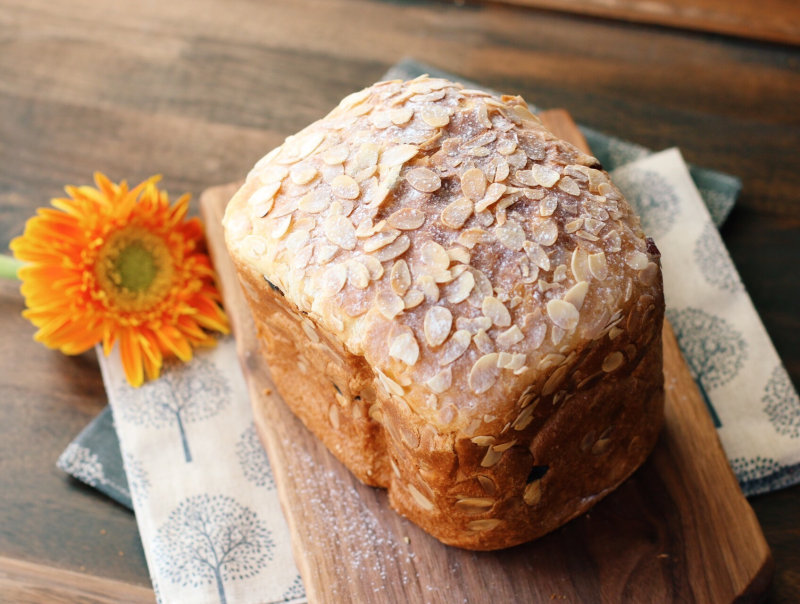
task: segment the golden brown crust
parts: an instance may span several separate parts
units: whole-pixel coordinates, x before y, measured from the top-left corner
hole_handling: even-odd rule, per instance
[[[230,204],[225,216],[226,239],[252,308],[277,387],[292,409],[362,481],[388,488],[393,507],[446,543],[476,549],[497,549],[538,537],[583,511],[630,474],[651,450],[661,423],[663,400],[660,339],[663,302],[658,250],[649,246],[630,207],[592,159],[546,131],[519,98],[495,99],[444,81],[422,78],[414,81],[381,83],[345,99],[335,111],[286,142],[257,165]]]

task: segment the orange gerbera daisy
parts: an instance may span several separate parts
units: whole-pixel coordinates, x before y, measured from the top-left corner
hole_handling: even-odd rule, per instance
[[[25,263],[19,271],[27,307],[23,313],[38,329],[34,339],[67,354],[80,354],[101,341],[107,356],[118,339],[127,380],[135,387],[159,375],[164,357],[173,355],[184,361],[191,359],[193,347],[214,345],[215,339],[208,330],[228,333],[228,324],[214,280],[213,269],[205,251],[202,222],[196,218],[186,220],[189,198],[186,194],[170,206],[168,195],[156,187],[157,177],[150,178],[129,191],[126,181],[114,185],[104,174],[95,173],[96,187],[65,187],[68,198],[52,199],[53,208],[42,208],[27,222],[24,234],[10,242],[15,256]]]

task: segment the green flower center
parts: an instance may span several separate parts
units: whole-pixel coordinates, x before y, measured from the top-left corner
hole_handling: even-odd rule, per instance
[[[128,226],[119,231],[112,233],[100,248],[95,268],[95,274],[104,297],[120,310],[132,312],[145,311],[153,307],[167,295],[173,282],[174,271],[172,258],[166,240],[142,227]]]

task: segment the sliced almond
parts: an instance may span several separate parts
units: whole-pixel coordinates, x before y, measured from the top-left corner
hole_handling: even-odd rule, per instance
[[[376,233],[364,241],[363,248],[365,252],[370,253],[382,248],[394,242],[400,236],[400,231],[393,229],[385,229]]]
[[[322,280],[323,293],[327,296],[332,296],[339,292],[344,286],[347,279],[348,273],[346,266],[341,264],[335,264],[328,267],[323,275]]]
[[[454,280],[447,288],[447,298],[448,302],[455,304],[459,303],[467,299],[470,295],[475,284],[475,278],[471,272],[465,271]]]
[[[452,384],[452,368],[449,366],[440,371],[426,382],[426,384],[430,390],[437,394],[440,394],[448,390]]]
[[[460,229],[473,213],[473,202],[466,198],[460,198],[445,207],[441,214],[441,220],[444,225],[450,228],[455,229]]]
[[[551,266],[550,259],[544,249],[539,244],[529,241],[525,241],[523,244],[523,248],[531,261],[542,270],[549,271]]]
[[[532,224],[533,240],[541,245],[546,247],[554,244],[558,236],[558,228],[556,223],[551,219],[547,219],[545,220],[534,220]]]
[[[589,268],[588,261],[588,254],[582,247],[576,247],[573,251],[571,259],[571,270],[576,280],[581,281],[587,281],[592,278],[592,274]]]
[[[389,118],[393,124],[400,126],[405,124],[409,122],[412,118],[414,114],[414,110],[409,107],[403,107],[396,109],[389,111]]]
[[[325,234],[328,240],[337,245],[342,249],[351,250],[355,248],[356,242],[355,228],[349,219],[340,215],[330,215],[324,221],[323,226]]]
[[[482,304],[482,311],[485,316],[490,319],[495,326],[502,327],[508,327],[511,323],[511,317],[509,311],[502,302],[495,297],[489,296],[484,298]]]
[[[379,261],[384,262],[396,258],[405,252],[410,246],[410,240],[408,236],[402,233],[397,239],[390,244],[378,250],[373,254]]]
[[[487,182],[484,173],[478,168],[472,168],[461,174],[461,187],[462,191],[467,198],[476,202],[483,198],[487,187]]]
[[[501,524],[501,520],[497,519],[479,519],[471,522],[467,524],[467,528],[472,531],[480,532],[495,529]]]
[[[508,329],[497,336],[495,340],[500,347],[507,349],[524,339],[523,333],[517,325],[513,325]]]
[[[471,389],[475,394],[481,394],[490,389],[495,382],[499,374],[499,371],[496,365],[497,361],[497,353],[490,353],[484,355],[477,360],[473,365],[468,378],[468,382]]]
[[[329,148],[323,152],[322,158],[325,163],[329,165],[336,165],[341,164],[349,157],[349,148],[346,143],[342,143]]]
[[[634,250],[625,255],[625,261],[628,266],[636,270],[641,270],[647,267],[648,262],[649,264],[649,259],[647,255],[638,251]]]
[[[424,302],[425,298],[424,294],[420,291],[416,289],[412,289],[407,292],[403,298],[404,302],[405,309],[410,309],[414,308]]]
[[[597,253],[588,255],[588,263],[589,269],[595,278],[601,281],[605,279],[608,275],[608,270],[605,253],[601,251]]]
[[[574,196],[580,196],[581,191],[579,186],[575,180],[568,176],[563,176],[558,183],[558,188],[568,194]]]
[[[624,362],[624,357],[623,353],[619,351],[615,351],[606,356],[603,361],[602,366],[602,371],[609,373],[614,371],[620,367]]]
[[[425,214],[419,210],[411,208],[404,208],[395,212],[387,218],[387,222],[392,228],[403,230],[413,230],[421,227],[425,220]]]
[[[515,220],[508,219],[505,223],[494,228],[494,233],[499,242],[507,248],[514,251],[518,251],[522,249],[525,241],[525,233],[521,225]]]
[[[380,291],[376,297],[376,304],[379,311],[383,316],[389,320],[393,319],[404,310],[405,306],[403,299],[395,293],[388,291]]]
[[[560,178],[559,173],[551,168],[535,163],[531,165],[530,171],[535,182],[539,185],[546,188],[551,188],[557,183]]]
[[[387,167],[400,166],[418,154],[418,146],[407,144],[401,144],[386,149],[381,155],[380,160],[380,164]]]
[[[573,305],[576,309],[580,310],[584,302],[585,296],[588,291],[588,282],[584,281],[579,281],[566,292],[563,299]]]
[[[402,333],[393,339],[389,348],[389,355],[401,361],[410,366],[415,365],[419,357],[419,347],[415,337],[410,331]]]
[[[565,330],[570,331],[577,327],[580,315],[576,307],[572,304],[564,300],[555,299],[549,301],[546,306],[548,315],[555,325]]]
[[[444,247],[433,241],[427,241],[422,245],[421,252],[422,260],[427,270],[438,271],[446,270],[449,266],[450,262],[450,258]]]
[[[439,105],[431,105],[424,108],[420,112],[420,116],[424,122],[428,124],[429,126],[437,128],[447,126],[450,121],[450,112],[446,107]]]
[[[463,355],[466,351],[471,343],[472,337],[469,331],[463,330],[458,330],[450,338],[445,345],[439,359],[439,365],[446,366],[453,362]]]
[[[360,191],[359,185],[352,177],[342,174],[333,179],[331,186],[332,190],[335,195],[344,199],[348,199],[352,200],[358,198]]]
[[[426,313],[424,320],[424,331],[427,342],[432,347],[437,347],[444,343],[448,336],[452,327],[453,318],[451,313],[447,308],[440,306],[432,306]]]
[[[397,260],[392,267],[390,275],[390,283],[393,291],[399,296],[404,296],[408,290],[411,284],[411,278],[410,271],[407,264],[404,260]]]

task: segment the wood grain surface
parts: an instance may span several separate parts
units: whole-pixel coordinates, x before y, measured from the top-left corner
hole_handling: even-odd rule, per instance
[[[800,383],[800,284],[794,269],[800,259],[800,115],[800,53],[793,47],[491,4],[374,0],[189,0],[121,2],[110,0],[0,0],[0,245],[21,233],[26,219],[67,184],[88,184],[95,169],[134,182],[158,172],[173,195],[240,179],[266,150],[328,111],[345,95],[372,82],[407,54],[499,90],[521,94],[542,107],[566,106],[578,121],[656,149],[679,145],[687,161],[737,174],[744,181],[743,195],[721,232],[752,299],[795,383]],[[33,328],[18,315],[24,306],[16,284],[0,283],[0,556],[138,585],[150,584],[133,515],[56,470],[53,462],[70,441],[106,403],[94,352],[69,359],[32,341]],[[776,572],[769,602],[800,602],[800,486],[751,499],[775,558]]]
[[[732,35],[755,39],[796,45],[800,44],[800,4],[794,0],[571,0],[567,2],[560,0],[495,0],[523,6],[542,8],[640,23],[645,23]]]
[[[702,602],[759,601],[767,589],[773,572],[773,561],[757,520],[739,488],[702,399],[668,324],[664,330],[666,403],[664,431],[650,460],[622,487],[583,516],[539,541],[498,552],[476,553],[445,546],[391,510],[384,491],[360,484],[291,413],[276,391],[260,351],[255,329],[224,244],[220,220],[236,184],[206,190],[200,201],[211,249],[253,404],[259,408],[255,423],[269,454],[283,510],[289,524],[295,558],[311,603],[364,602],[536,602],[555,597],[569,601]],[[541,114],[544,123],[557,134],[589,150],[566,112],[552,111]]]

